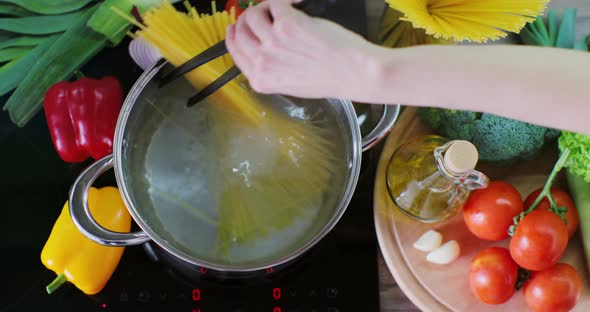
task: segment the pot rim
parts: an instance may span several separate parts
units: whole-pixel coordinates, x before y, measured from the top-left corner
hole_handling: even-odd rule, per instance
[[[362,156],[362,137],[355,110],[351,101],[346,99],[332,99],[340,102],[344,107],[345,114],[348,118],[348,123],[351,128],[352,138],[352,156],[348,165],[351,169],[345,190],[340,199],[337,208],[330,219],[312,239],[308,240],[298,248],[278,258],[258,264],[237,266],[218,264],[196,258],[176,248],[170,244],[146,223],[133,203],[125,181],[123,169],[124,164],[122,159],[124,135],[129,116],[139,97],[145,88],[168,62],[161,60],[145,71],[135,83],[124,101],[123,106],[118,118],[115,132],[113,148],[114,170],[117,183],[124,202],[135,223],[148,235],[151,240],[166,251],[179,258],[192,264],[220,271],[250,272],[251,271],[262,270],[287,263],[297,258],[314,246],[328,234],[336,225],[343,215],[353,196],[359,178]]]

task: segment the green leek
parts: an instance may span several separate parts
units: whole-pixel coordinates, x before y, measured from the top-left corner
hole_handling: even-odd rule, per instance
[[[78,10],[82,8],[91,2],[96,0],[0,0],[0,5],[5,4],[11,4],[19,6],[29,11],[41,14],[53,15],[56,14],[61,14]]]
[[[85,9],[83,10],[61,15],[49,15],[39,16],[21,17],[15,18],[11,17],[5,18],[0,18],[0,30],[16,33],[24,34],[41,35],[63,32],[89,10]]]
[[[107,0],[102,3],[95,13],[88,22],[88,27],[104,35],[115,45],[119,44],[125,37],[127,33],[131,28],[131,24],[125,19],[114,13],[112,9],[113,7],[125,13],[130,13],[134,5],[131,0]]]
[[[577,15],[577,9],[573,8],[569,8],[564,10],[561,23],[557,37],[555,42],[555,46],[561,48],[572,49],[574,46],[576,29]]]
[[[20,37],[17,37],[11,38],[4,40],[0,40],[0,49],[11,47],[12,47],[35,46],[43,42],[47,39],[47,37],[37,36],[24,36]]]
[[[0,67],[0,96],[2,96],[13,90],[22,81],[29,71],[41,56],[51,45],[57,38],[59,36],[55,35],[46,38],[26,55],[20,58],[14,60]]]
[[[94,15],[91,18],[88,23],[88,26],[94,30],[104,35],[115,45],[119,44],[125,37],[127,33],[132,27],[131,23],[113,12],[114,8],[126,14],[130,14],[134,6],[141,13],[142,13],[163,3],[166,0],[106,0],[101,5]],[[170,3],[178,2],[181,0],[169,0]]]
[[[537,17],[535,21],[528,24],[523,28],[519,35],[523,43],[528,45],[532,45],[570,49],[576,49],[584,51],[588,51],[588,46],[590,43],[590,36],[581,42],[575,42],[577,14],[577,8],[565,8],[560,23],[558,23],[558,17],[556,11],[552,10],[548,11],[547,18],[547,22],[545,23],[542,16]]]
[[[26,9],[14,4],[0,2],[0,16],[3,15],[22,17],[34,15],[36,14],[32,12],[27,10]]]
[[[567,180],[571,195],[579,215],[580,224],[579,224],[584,250],[586,257],[586,266],[590,269],[590,251],[590,183],[584,180],[582,176],[573,173],[567,168],[566,173]]]
[[[14,34],[6,32],[0,30],[0,43],[1,43],[12,38]]]
[[[8,48],[0,50],[0,63],[1,63],[17,59],[23,56],[33,48],[29,47],[15,47],[13,48]]]
[[[46,51],[40,56],[35,64],[28,72],[6,103],[4,109],[8,111],[11,119],[17,126],[22,127],[41,109],[45,92],[54,84],[70,77],[76,71],[106,46],[106,38],[86,27],[87,20],[96,11],[96,6],[89,10],[86,10],[68,30],[58,37]]]

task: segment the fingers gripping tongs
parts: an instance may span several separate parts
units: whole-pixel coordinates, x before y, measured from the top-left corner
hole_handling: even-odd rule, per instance
[[[173,70],[161,78],[159,86],[163,87],[173,81],[183,76],[198,67],[228,53],[224,39]],[[189,107],[201,101],[222,87],[240,74],[241,72],[235,65],[226,72],[206,87],[201,90],[189,99],[187,104]],[[330,5],[334,4],[337,0],[301,0],[292,6],[311,16],[322,16]]]

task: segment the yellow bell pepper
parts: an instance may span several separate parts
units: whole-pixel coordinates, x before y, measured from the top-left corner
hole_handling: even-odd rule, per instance
[[[69,281],[86,294],[91,295],[98,293],[103,289],[118,265],[125,247],[111,247],[98,244],[85,237],[77,228],[70,217],[68,203],[66,202],[41,253],[41,261],[49,269],[58,274],[57,278],[47,286],[47,290],[50,294],[67,281]],[[106,187],[98,189],[91,187],[89,194],[89,207],[93,217],[101,225],[110,230],[118,232],[129,232],[131,228],[131,218],[117,188],[111,187]]]

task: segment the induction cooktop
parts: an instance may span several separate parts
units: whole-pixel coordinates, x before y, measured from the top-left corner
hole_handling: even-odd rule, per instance
[[[125,248],[122,260],[106,287],[98,295],[88,296],[68,283],[51,295],[46,294],[45,286],[55,278],[55,274],[43,266],[40,260],[41,250],[67,198],[69,189],[80,172],[91,163],[67,164],[60,160],[53,148],[43,113],[39,113],[25,128],[17,128],[10,122],[6,112],[0,112],[0,202],[2,216],[0,220],[1,243],[0,274],[3,279],[0,288],[0,311],[77,311],[108,312],[163,311],[196,312],[225,311],[312,312],[379,311],[377,259],[377,245],[372,216],[372,196],[376,157],[376,152],[364,152],[363,166],[355,194],[346,212],[338,224],[320,243],[294,262],[279,270],[268,269],[264,273],[240,279],[228,279],[202,268],[188,272],[170,265],[157,247],[150,244]],[[86,76],[97,77],[112,75],[119,77],[127,92],[141,73],[127,54],[128,39],[117,47],[104,50],[83,69]],[[362,35],[367,33],[364,0],[339,0],[326,17]],[[95,186],[116,185],[113,175],[108,174],[96,181]]]

